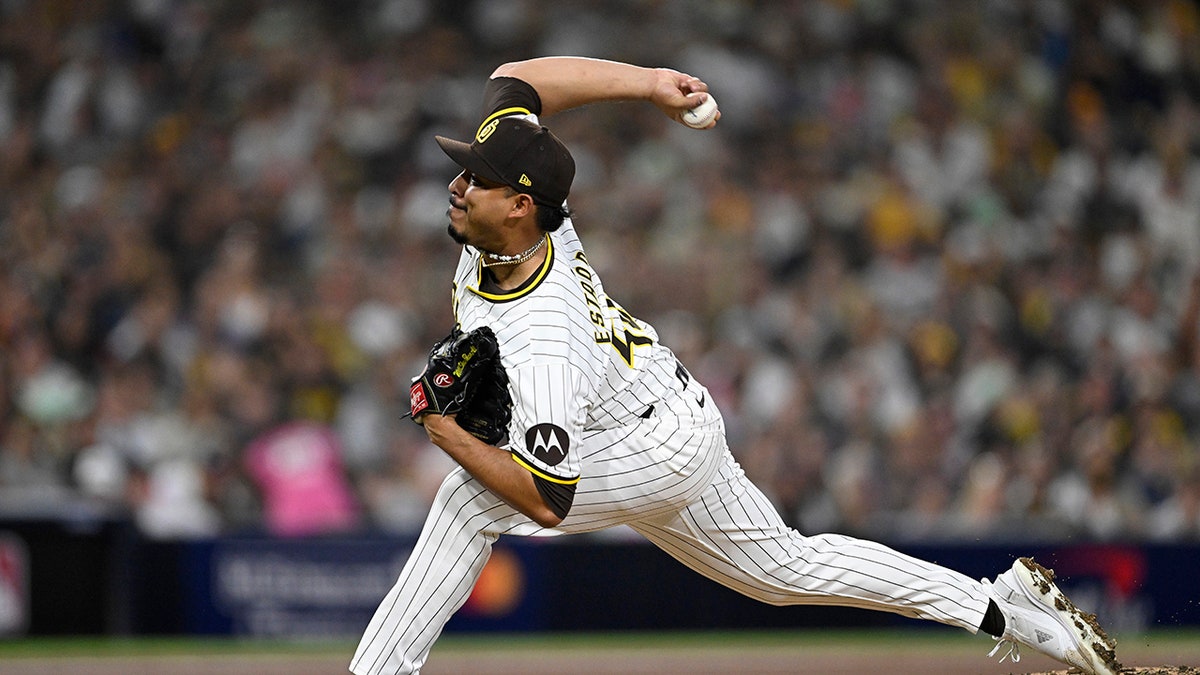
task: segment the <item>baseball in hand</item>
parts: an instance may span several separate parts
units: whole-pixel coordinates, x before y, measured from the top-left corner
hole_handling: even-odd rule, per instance
[[[697,106],[683,113],[682,118],[683,122],[690,127],[698,129],[702,129],[711,125],[718,111],[718,106],[714,97],[708,93],[706,100]]]

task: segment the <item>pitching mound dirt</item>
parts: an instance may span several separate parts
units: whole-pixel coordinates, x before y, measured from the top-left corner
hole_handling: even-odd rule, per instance
[[[1200,668],[1194,668],[1189,665],[1139,665],[1139,668],[1124,668],[1120,670],[1121,675],[1200,675]],[[1079,675],[1079,670],[1071,669],[1069,670],[1050,670],[1043,673],[1030,673],[1030,675]]]

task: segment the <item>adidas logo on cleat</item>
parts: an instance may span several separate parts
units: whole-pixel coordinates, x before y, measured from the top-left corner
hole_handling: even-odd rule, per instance
[[[1044,643],[1053,639],[1052,635],[1041,630],[1036,630],[1035,632],[1039,644]]]

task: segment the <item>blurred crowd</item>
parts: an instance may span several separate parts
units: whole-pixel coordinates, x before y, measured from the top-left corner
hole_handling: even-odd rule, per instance
[[[449,284],[458,251],[445,234],[446,186],[457,171],[431,141],[435,132],[463,138],[474,127],[484,79],[500,62],[569,53],[675,68],[706,79],[724,112],[716,131],[697,132],[671,122],[651,106],[628,103],[589,106],[546,120],[573,149],[579,169],[571,200],[577,227],[612,296],[658,331],[720,403],[736,456],[792,523],[806,533],[833,530],[890,540],[1032,538],[1197,540],[1200,530],[1200,12],[1187,0],[785,0],[465,1],[3,0],[0,12],[0,514],[128,512],[149,537],[176,538],[261,530],[291,537],[369,529],[414,532],[450,463],[408,419],[406,389],[431,344],[450,329]]]

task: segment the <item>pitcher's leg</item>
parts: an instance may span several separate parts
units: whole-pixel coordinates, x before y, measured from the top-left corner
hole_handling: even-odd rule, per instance
[[[731,457],[713,486],[689,507],[673,516],[630,523],[633,528],[687,566],[728,587],[756,599],[775,605],[805,604],[846,606],[891,612],[961,627],[974,633],[978,629],[989,601],[983,584],[955,571],[895,551],[878,543],[835,534],[805,536],[786,526],[769,500],[745,476]]]
[[[382,601],[365,631],[350,665],[350,670],[358,675],[390,675],[419,672],[434,642],[451,616],[467,599],[499,535],[515,525],[530,521],[498,499],[461,469],[457,469],[443,482],[420,536],[396,583]]]

